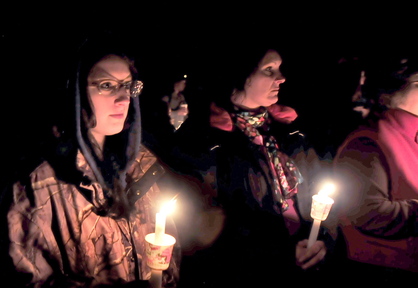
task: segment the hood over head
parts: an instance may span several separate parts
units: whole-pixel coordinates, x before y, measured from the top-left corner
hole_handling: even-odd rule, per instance
[[[141,145],[141,119],[139,101],[139,97],[131,97],[128,113],[123,130],[115,135],[107,136],[101,156],[93,137],[88,133],[89,127],[95,126],[95,116],[87,92],[87,78],[92,67],[99,61],[109,55],[116,55],[126,60],[129,66],[133,81],[138,80],[138,75],[133,58],[126,53],[127,49],[123,46],[126,41],[122,36],[115,36],[104,34],[86,39],[79,49],[73,62],[73,68],[67,82],[66,101],[69,111],[64,111],[60,126],[57,130],[57,135],[60,143],[57,152],[60,160],[66,157],[66,164],[74,165],[78,148],[82,152],[86,160],[93,171],[96,179],[88,179],[81,175],[81,182],[97,180],[103,188],[108,201],[106,209],[123,198],[123,194],[126,188],[126,172],[130,165],[135,159]],[[62,175],[75,184],[80,184],[80,174],[69,176],[68,170],[64,167]],[[62,161],[55,162],[62,166]]]

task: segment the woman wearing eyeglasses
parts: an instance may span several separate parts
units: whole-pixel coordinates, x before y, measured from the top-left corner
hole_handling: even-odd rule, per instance
[[[108,37],[104,48],[103,41],[88,40],[82,47],[77,55],[76,70],[68,82],[67,90],[71,105],[65,105],[71,113],[62,112],[63,120],[54,130],[54,141],[45,149],[44,160],[30,173],[21,177],[5,195],[2,208],[7,212],[7,232],[1,246],[8,255],[8,269],[3,269],[5,279],[9,279],[13,287],[150,287],[152,272],[146,262],[145,235],[155,232],[155,217],[162,203],[173,196],[161,194],[156,180],[162,175],[164,170],[152,153],[141,144],[141,131],[140,110],[138,97],[143,85],[137,78],[137,73],[133,61],[117,48],[111,45]],[[178,280],[179,245],[175,244],[169,268],[162,273],[162,287],[175,287]],[[167,217],[166,232],[177,238],[175,224]]]

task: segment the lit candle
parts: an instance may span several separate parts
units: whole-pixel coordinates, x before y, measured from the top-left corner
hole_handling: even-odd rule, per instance
[[[335,186],[332,184],[327,184],[323,189],[318,192],[318,194],[312,196],[311,216],[314,220],[310,234],[308,242],[308,248],[312,246],[317,239],[321,222],[325,220],[328,216],[330,210],[334,202],[334,200],[327,195],[335,191]]]
[[[156,214],[156,221],[155,232],[155,236],[154,240],[155,244],[162,244],[164,240],[165,231],[166,219],[167,214],[168,214],[174,209],[174,205],[176,202],[177,195],[167,203],[162,206],[159,213],[158,211]]]

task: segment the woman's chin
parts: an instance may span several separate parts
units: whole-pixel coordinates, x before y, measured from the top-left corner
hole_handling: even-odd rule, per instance
[[[276,95],[275,97],[269,97],[268,99],[263,106],[267,107],[277,103],[279,99]]]

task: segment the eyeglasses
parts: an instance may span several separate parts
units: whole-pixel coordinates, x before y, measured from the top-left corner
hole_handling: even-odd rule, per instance
[[[139,96],[143,88],[143,82],[139,80],[125,82],[112,79],[104,79],[98,82],[93,82],[88,86],[94,86],[98,89],[99,93],[100,94],[106,96],[111,96],[116,94],[123,87],[124,90],[130,94],[130,96],[134,98]]]

